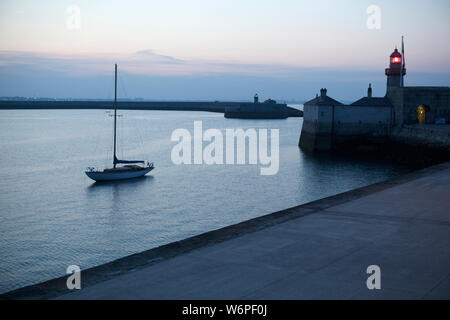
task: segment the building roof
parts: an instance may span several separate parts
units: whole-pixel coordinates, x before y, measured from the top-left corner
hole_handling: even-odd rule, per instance
[[[388,98],[384,97],[364,97],[352,103],[351,106],[390,106],[388,107],[392,106]]]
[[[329,97],[325,95],[321,95],[303,104],[306,105],[342,105],[342,103]]]

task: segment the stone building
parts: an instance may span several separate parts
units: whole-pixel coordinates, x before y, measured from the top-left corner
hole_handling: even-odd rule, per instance
[[[320,95],[304,104],[303,125],[299,142],[301,148],[311,151],[326,151],[347,144],[387,141],[385,140],[390,139],[412,144],[425,144],[433,147],[450,149],[450,124],[450,87],[405,87],[402,82],[406,72],[403,56],[396,48],[390,56],[389,68],[384,70],[387,77],[387,88],[385,97],[372,97],[372,89],[370,83],[366,96],[348,105],[344,105],[328,96],[326,88],[320,89]]]

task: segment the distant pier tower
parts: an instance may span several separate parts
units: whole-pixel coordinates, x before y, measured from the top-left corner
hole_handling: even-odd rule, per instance
[[[387,90],[394,87],[403,87],[403,78],[406,73],[406,70],[403,59],[402,54],[395,48],[394,52],[390,56],[390,63],[389,68],[385,68],[385,73],[387,77]]]
[[[257,104],[259,103],[259,97],[257,93],[254,95],[254,103]]]

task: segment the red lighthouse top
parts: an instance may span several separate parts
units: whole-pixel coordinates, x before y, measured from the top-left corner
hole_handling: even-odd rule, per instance
[[[388,75],[405,75],[406,73],[406,69],[404,63],[403,64],[403,69],[402,66],[402,54],[395,48],[394,52],[390,55],[390,67],[385,70],[385,74]]]
[[[390,56],[390,63],[393,64],[400,64],[402,59],[402,56],[398,51],[396,47],[394,51]]]

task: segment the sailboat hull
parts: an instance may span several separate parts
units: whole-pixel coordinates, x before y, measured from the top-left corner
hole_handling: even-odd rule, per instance
[[[105,181],[111,181],[120,180],[131,179],[144,176],[145,175],[154,169],[154,167],[149,167],[145,168],[140,169],[142,170],[124,171],[111,172],[97,171],[87,171],[85,172],[88,177],[98,182]]]

